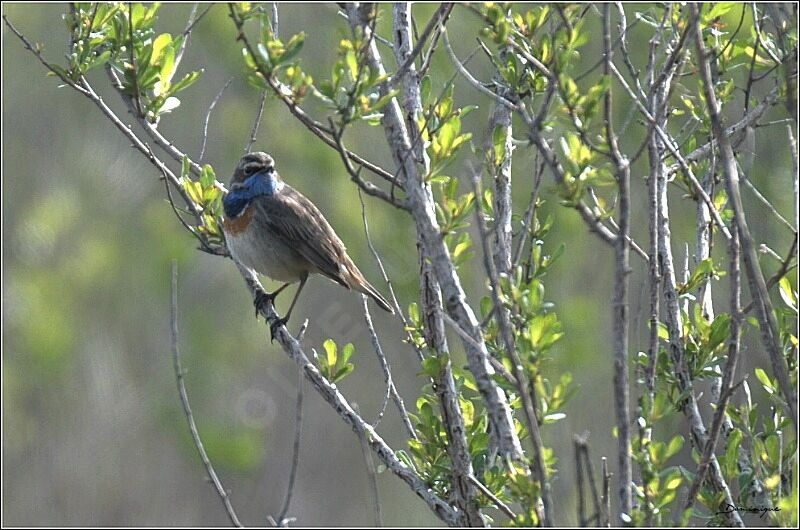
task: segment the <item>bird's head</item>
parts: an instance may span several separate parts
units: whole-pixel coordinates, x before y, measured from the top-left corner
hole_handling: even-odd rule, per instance
[[[271,196],[282,189],[284,185],[274,168],[274,162],[271,156],[262,152],[255,152],[247,154],[241,158],[230,181],[229,190],[222,201],[226,217],[231,219],[240,215],[251,201],[262,196]]]
[[[242,184],[251,176],[261,172],[272,173],[277,179],[277,174],[274,170],[274,160],[269,154],[262,152],[252,152],[243,156],[238,163],[231,179],[230,184],[231,190],[235,189]]]

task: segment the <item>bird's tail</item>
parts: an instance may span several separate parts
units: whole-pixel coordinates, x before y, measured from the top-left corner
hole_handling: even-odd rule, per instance
[[[383,297],[381,293],[376,289],[367,281],[364,278],[355,289],[371,297],[379,307],[388,312],[394,314],[394,310],[387,300]]]

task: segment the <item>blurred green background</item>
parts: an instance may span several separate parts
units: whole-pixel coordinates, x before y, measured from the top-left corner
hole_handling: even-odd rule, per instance
[[[269,338],[265,324],[254,320],[250,297],[233,262],[195,251],[194,239],[180,227],[167,203],[158,174],[89,101],[55,81],[4,25],[2,69],[3,371],[3,524],[12,525],[225,525],[228,521],[191,442],[178,399],[169,346],[170,261],[178,259],[181,344],[188,393],[202,438],[244,524],[260,526],[281,508],[291,462],[297,368]],[[544,429],[544,443],[555,448],[560,470],[553,483],[557,522],[576,524],[572,434],[589,432],[595,469],[605,455],[614,471],[611,327],[612,249],[590,234],[573,211],[560,206],[546,175],[541,216],[551,213],[556,223],[544,246],[551,251],[564,241],[567,250],[546,280],[547,298],[554,302],[565,333],[546,369],[553,378],[569,370],[579,391],[566,408],[567,419]],[[205,162],[214,165],[219,179],[227,180],[246,143],[260,96],[244,82],[240,48],[224,5],[218,5],[196,26],[182,69],[205,69],[200,81],[182,94],[182,106],[162,120],[161,130],[194,158],[199,154],[206,108],[229,77],[235,78],[211,116]],[[323,400],[307,387],[299,473],[290,514],[302,525],[369,525],[373,523],[372,497],[359,440]],[[357,192],[335,154],[296,122],[279,102],[269,98],[255,148],[272,153],[284,178],[314,201],[326,215],[371,283],[386,291],[365,240]],[[325,338],[354,343],[356,370],[339,387],[370,421],[377,417],[384,395],[383,378],[364,325],[358,296],[316,276],[305,289],[289,329],[310,318],[305,345],[319,349]],[[369,228],[404,307],[417,298],[415,231],[408,216],[367,197]],[[306,31],[303,64],[317,81],[327,77],[339,38],[348,33],[335,5],[280,5],[280,36]],[[758,129],[753,181],[788,219],[794,217],[785,126]],[[30,40],[43,43],[45,56],[53,62],[64,58],[67,36],[62,18],[65,5],[3,5],[3,12]],[[376,310],[372,312],[399,389],[410,409],[423,382],[413,350],[403,343],[401,323]],[[385,523],[392,525],[437,524],[437,520],[400,480],[386,473],[378,475]],[[642,261],[631,256],[632,355],[646,342],[647,298]],[[348,147],[387,167],[393,167],[382,131],[364,124],[347,133]],[[745,191],[753,234],[783,254],[790,235]],[[672,191],[674,252],[682,264],[685,240],[693,246],[694,204]],[[532,185],[534,150],[520,146],[514,154],[515,213],[522,214]],[[481,107],[464,121],[477,146],[483,143],[490,104],[457,79],[456,101]],[[461,58],[473,50],[479,25],[475,16],[457,7],[447,28]],[[645,165],[634,166],[633,234],[646,249]],[[181,33],[192,5],[163,5],[157,32]],[[486,292],[479,258],[461,270],[473,308]],[[378,429],[395,449],[403,447],[403,431],[392,406]],[[100,70],[89,78],[126,122],[133,122]],[[453,74],[454,67],[440,49],[432,65],[434,90]],[[749,335],[744,369],[769,365],[754,333]],[[637,25],[630,36],[635,61],[641,65],[649,28]],[[591,66],[599,56],[599,34],[582,49],[584,63]],[[469,66],[480,79],[490,79],[488,61],[479,54]],[[641,139],[640,127],[630,127],[622,148],[634,149]],[[417,25],[423,26],[436,6],[415,6]],[[385,5],[379,33],[389,36],[390,12]],[[728,306],[723,281],[715,294],[720,309]],[[663,430],[683,432],[685,425],[678,417]],[[307,107],[321,119],[324,110],[309,97]],[[686,448],[678,460],[690,465]],[[776,264],[764,257],[768,274]],[[383,47],[387,66],[395,63]],[[458,161],[449,172],[464,169]]]

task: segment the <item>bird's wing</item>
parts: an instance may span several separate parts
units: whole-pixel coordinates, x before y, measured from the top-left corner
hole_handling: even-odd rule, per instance
[[[259,197],[252,202],[257,209],[257,214],[268,230],[312,264],[324,275],[348,288],[354,287],[361,275],[352,263],[343,244],[317,207],[307,198],[286,184],[282,190],[272,195]]]

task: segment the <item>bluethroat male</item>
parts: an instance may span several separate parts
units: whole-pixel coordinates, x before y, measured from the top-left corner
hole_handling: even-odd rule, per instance
[[[364,277],[347,253],[344,245],[317,207],[307,198],[284,182],[276,171],[272,157],[264,152],[251,152],[241,158],[230,181],[229,191],[223,200],[225,217],[223,226],[229,251],[244,265],[272,279],[286,283],[275,291],[258,297],[255,302],[257,311],[262,302],[271,301],[292,282],[301,282],[287,313],[275,325],[286,324],[310,273],[321,274],[345,287],[368,295],[384,310],[395,313],[388,302]]]

